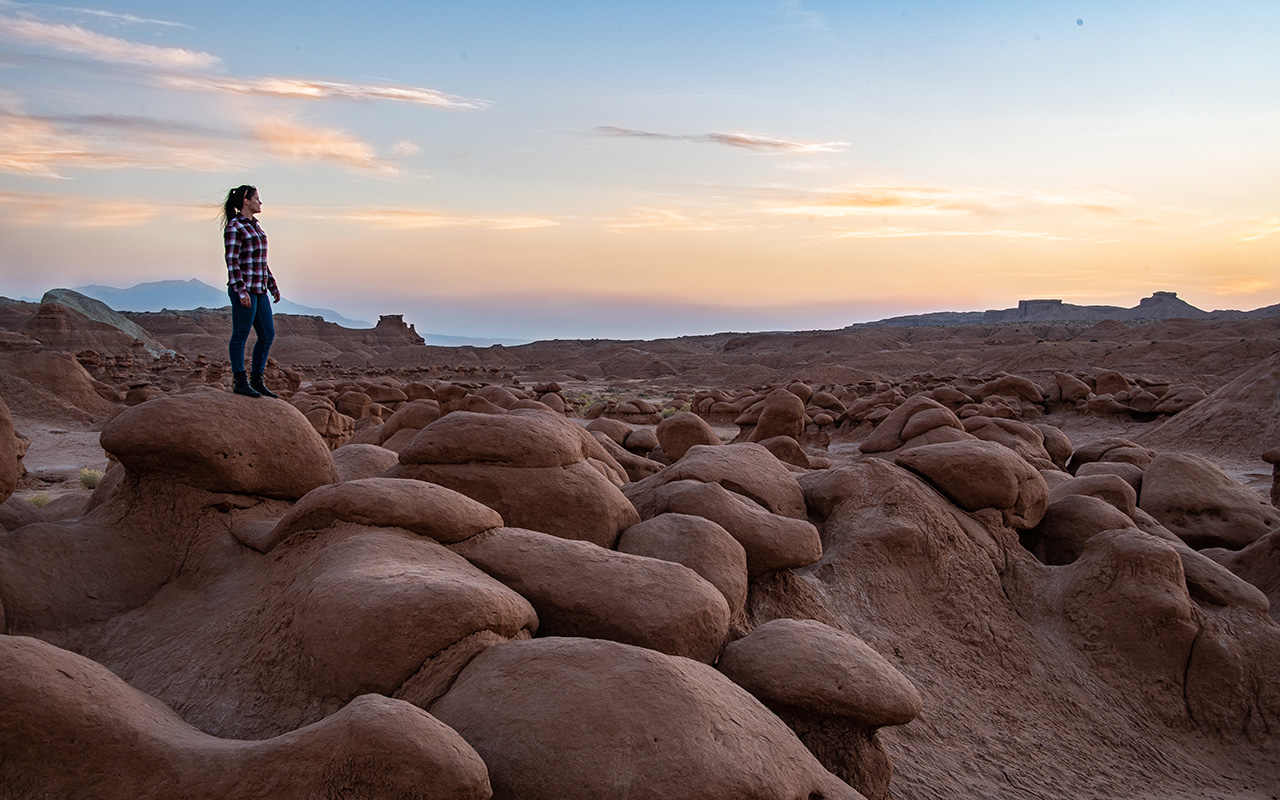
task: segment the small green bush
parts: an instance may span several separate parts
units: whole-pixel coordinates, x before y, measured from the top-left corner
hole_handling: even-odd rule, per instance
[[[43,493],[39,493],[28,498],[29,502],[37,508],[42,508],[51,502],[51,498],[47,495]]]
[[[86,467],[80,471],[79,478],[81,485],[88,489],[94,489],[100,482],[104,475],[103,471]]]

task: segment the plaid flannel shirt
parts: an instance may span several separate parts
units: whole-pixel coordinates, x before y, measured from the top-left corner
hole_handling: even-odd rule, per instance
[[[278,288],[267,262],[267,238],[256,220],[238,214],[227,225],[224,232],[225,258],[228,271],[228,286],[243,298],[251,294],[278,294]]]

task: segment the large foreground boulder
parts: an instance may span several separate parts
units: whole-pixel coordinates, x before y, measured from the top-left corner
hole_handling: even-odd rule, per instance
[[[486,761],[496,800],[587,800],[630,797],[699,800],[738,800],[749,797],[852,799],[862,796],[823,768],[781,720],[749,694],[704,664],[614,642],[567,638],[548,638],[495,646],[484,651],[465,668],[450,691],[430,708],[431,713],[459,732]]]
[[[105,426],[99,439],[103,448],[136,475],[170,480],[208,491],[256,495],[284,499],[297,499],[316,487],[338,481],[338,474],[328,447],[304,415],[288,403],[255,399],[223,392],[204,392],[180,395],[166,395],[122,411]]]
[[[266,797],[303,800],[317,797],[485,800],[491,796],[483,760],[455,731],[408,703],[376,695],[360,696],[333,714],[309,726],[258,742],[216,738],[188,725],[163,703],[134,689],[98,663],[33,638],[0,635],[0,795],[7,798],[92,797],[98,800],[243,799]]]

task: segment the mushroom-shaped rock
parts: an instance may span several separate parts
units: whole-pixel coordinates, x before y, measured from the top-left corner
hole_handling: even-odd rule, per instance
[[[588,800],[635,797],[735,800],[754,797],[851,799],[863,796],[825,770],[785,724],[753,697],[709,666],[644,649],[606,641],[554,637],[501,645],[483,651],[465,668],[450,691],[430,708],[432,714],[459,732],[486,762],[495,797],[529,800]]]
[[[1073,450],[1070,440],[1064,432],[1058,427],[1044,423],[1038,423],[1034,425],[1040,432],[1043,438],[1043,446],[1053,463],[1060,469],[1065,469]]]
[[[822,715],[843,717],[868,728],[906,724],[918,715],[923,705],[919,693],[907,678],[860,638],[813,620],[777,619],[761,625],[746,636],[728,645],[718,664],[718,669],[770,707],[784,706]]]
[[[1059,372],[1054,375],[1061,399],[1066,403],[1075,404],[1082,404],[1090,398],[1092,391],[1089,385],[1075,376]]]
[[[622,533],[617,545],[617,551],[680,563],[693,570],[717,588],[725,596],[731,615],[738,615],[744,608],[748,591],[746,550],[722,526],[704,517],[673,513],[664,513],[632,526]]]
[[[398,454],[394,451],[372,444],[362,444],[348,443],[331,452],[341,482],[364,478],[379,477],[399,463]]]
[[[719,654],[728,631],[729,609],[723,594],[692,570],[678,563],[609,550],[584,542],[564,539],[539,532],[504,527],[454,546],[455,551],[530,601],[538,614],[542,634],[608,639],[711,663]]]
[[[625,470],[629,480],[634,481],[640,480],[659,471],[663,468],[662,464],[629,451],[607,435],[598,431],[592,433],[605,451]]]
[[[709,423],[692,412],[681,412],[663,420],[657,426],[655,431],[662,450],[672,461],[679,461],[693,445],[721,445],[721,440]]]
[[[648,494],[660,486],[674,481],[689,480],[720,484],[725,488],[754,501],[772,513],[799,520],[807,519],[803,493],[791,471],[763,446],[751,442],[719,446],[693,446],[681,460],[653,476],[627,489],[628,496],[638,503]]]
[[[624,446],[627,437],[634,429],[626,423],[615,419],[601,417],[590,421],[585,427],[588,432],[601,433],[607,436],[620,446]]]
[[[1155,452],[1124,438],[1108,437],[1082,446],[1074,450],[1067,469],[1074,474],[1084,464],[1095,462],[1116,462],[1133,464],[1143,470],[1155,458]]]
[[[351,440],[355,432],[355,420],[337,410],[332,402],[325,398],[302,393],[292,396],[289,400],[289,404],[297,408],[330,449],[334,449]]]
[[[991,442],[974,440],[921,446],[900,453],[896,458],[897,464],[924,477],[955,504],[968,512],[990,507],[1000,510],[1007,524],[1020,530],[1034,527],[1044,515],[1049,503],[1048,487],[1040,473],[1026,461],[1004,446]]]
[[[990,441],[1006,446],[1038,468],[1044,468],[1057,466],[1044,445],[1044,433],[1036,427],[1026,423],[1014,420],[980,416],[965,419],[963,426],[966,431],[981,440]]]
[[[878,453],[896,450],[906,443],[905,433],[909,431],[912,438],[919,436],[936,427],[951,427],[963,433],[963,426],[958,417],[943,405],[924,394],[912,396],[896,408],[883,419],[870,436],[859,445],[859,450],[864,453]],[[916,415],[926,414],[919,423],[912,424]]]
[[[159,477],[209,491],[247,494],[293,500],[318,487],[340,479],[329,449],[303,414],[286,402],[259,402],[243,396],[215,391],[178,395],[166,395],[122,411],[105,426],[100,437],[101,447],[138,476]]]
[[[1194,548],[1220,547],[1237,550],[1280,528],[1280,510],[1231,477],[1215,464],[1195,455],[1175,453],[1160,453],[1144,471],[1139,506]]]
[[[642,456],[660,448],[660,444],[654,428],[637,428],[628,433],[622,445],[629,451]]]
[[[1072,563],[1081,555],[1089,539],[1102,532],[1137,527],[1131,518],[1105,500],[1085,494],[1068,494],[1054,499],[1038,525],[1024,534],[1023,539],[1042,562],[1051,565],[1063,565]]]
[[[804,400],[792,392],[785,389],[776,389],[764,398],[758,420],[748,438],[749,442],[758,442],[777,436],[785,436],[798,439],[804,432],[807,420]]]
[[[778,436],[762,440],[758,443],[770,452],[781,462],[804,469],[809,469],[811,465],[810,459],[796,439],[788,436]]]
[[[490,529],[503,526],[503,520],[498,512],[466,496],[442,486],[411,480],[379,477],[349,481],[317,488],[301,498],[263,539],[247,544],[264,553],[298,531],[322,529],[338,522],[351,522],[374,527],[399,527],[444,544],[453,544]]]
[[[409,402],[397,409],[386,421],[381,427],[379,444],[384,444],[395,435],[403,430],[420,430],[441,418],[441,411],[438,401],[431,399],[417,399]]]
[[[1095,373],[1095,393],[1100,394],[1115,394],[1122,391],[1127,392],[1133,389],[1133,385],[1118,371],[1102,369]]]
[[[1153,412],[1163,414],[1176,414],[1207,398],[1208,394],[1201,388],[1193,384],[1177,384],[1170,387],[1154,406]]]
[[[1040,387],[1028,378],[1014,375],[1005,375],[989,382],[978,388],[977,392],[980,397],[984,399],[992,395],[1014,398],[1032,403],[1044,403],[1043,393]]]
[[[443,465],[489,464],[516,467],[563,467],[593,458],[608,466],[610,460],[593,437],[580,427],[549,411],[518,410],[509,414],[491,415],[468,412],[454,412],[427,426],[401,454],[401,463]],[[625,478],[620,469],[614,465],[615,478]]]
[[[1136,492],[1140,494],[1143,474],[1143,469],[1135,464],[1124,462],[1092,462],[1081,464],[1075,472],[1076,477],[1089,477],[1103,475],[1116,475],[1126,481]]]
[[[385,477],[412,478],[449,487],[498,511],[508,525],[536,530],[571,539],[582,539],[611,548],[620,532],[640,520],[634,508],[618,488],[628,479],[626,473],[587,430],[550,411],[516,410],[499,416],[456,411],[423,429],[400,455],[400,465],[387,472]]]
[[[810,522],[773,514],[752,501],[726,489],[721,484],[687,480],[659,485],[636,501],[636,508],[645,520],[663,513],[690,514],[712,520],[721,526],[742,545],[746,553],[749,576],[753,579],[777,570],[805,566],[822,557],[822,542],[817,530]]]
[[[1060,481],[1051,489],[1050,496],[1051,503],[1067,495],[1087,495],[1106,501],[1131,519],[1136,511],[1137,493],[1132,486],[1120,476],[1115,474],[1097,474],[1069,477]]]
[[[0,794],[6,797],[92,797],[104,800],[279,798],[286,800],[334,796],[445,800],[486,800],[491,794],[485,763],[460,735],[424,711],[408,703],[376,695],[364,695],[314,724],[259,742],[217,738],[192,727],[161,702],[131,687],[100,664],[37,639],[0,635],[0,753],[5,767]]]

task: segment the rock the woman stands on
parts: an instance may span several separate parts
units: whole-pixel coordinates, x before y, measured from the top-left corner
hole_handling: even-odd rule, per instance
[[[242,185],[229,191],[222,207],[222,214],[226,265],[228,270],[228,291],[232,314],[232,332],[229,344],[229,357],[232,365],[235,393],[251,397],[279,397],[265,386],[263,379],[269,351],[274,337],[272,308],[268,293],[277,304],[280,300],[280,292],[268,265],[267,254],[268,239],[255,218],[263,207],[257,189],[250,185]],[[252,353],[251,373],[247,380],[244,364],[245,349],[250,328],[256,332],[256,340]]]

